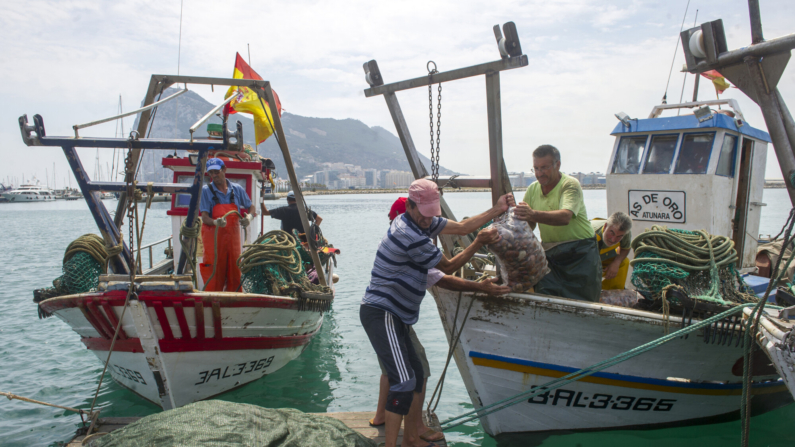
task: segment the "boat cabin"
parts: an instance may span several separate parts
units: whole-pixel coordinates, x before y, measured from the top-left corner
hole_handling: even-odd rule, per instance
[[[260,186],[263,182],[270,186],[272,172],[270,168],[274,163],[269,159],[259,158],[256,153],[246,152],[240,152],[214,151],[210,150],[207,158],[220,158],[226,167],[226,178],[229,182],[238,184],[247,192],[253,204],[259,204],[261,190]],[[167,212],[171,219],[172,231],[172,245],[174,252],[174,259],[179,259],[181,251],[180,236],[180,229],[187,216],[191,197],[189,193],[178,193],[172,195],[170,208]],[[194,154],[189,154],[184,157],[167,157],[162,159],[162,166],[173,171],[173,183],[192,183],[198,157]],[[242,245],[254,243],[259,233],[259,222],[256,218],[245,231],[241,227],[241,241]],[[198,238],[199,247],[197,251],[197,259],[201,260],[203,253],[201,238]],[[211,183],[211,179],[206,172],[204,178],[205,185]],[[203,285],[201,275],[196,275],[199,282],[199,289]]]
[[[618,116],[620,121],[611,134],[616,137],[606,176],[608,212],[624,211],[634,220],[633,233],[637,234],[656,225],[685,230],[701,230],[733,238],[741,256],[740,268],[754,267],[761,211],[768,143],[772,140],[768,134],[747,124],[734,99],[656,106],[647,119],[631,119],[625,115]],[[664,110],[694,108],[695,114],[661,117]]]

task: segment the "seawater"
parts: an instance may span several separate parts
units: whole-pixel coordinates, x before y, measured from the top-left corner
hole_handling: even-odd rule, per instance
[[[35,204],[0,204],[0,325],[0,389],[47,402],[88,409],[102,373],[102,363],[80,343],[78,335],[56,317],[39,321],[31,290],[51,285],[51,281],[59,276],[64,248],[79,235],[98,231],[84,201]],[[276,408],[288,407],[310,412],[370,411],[375,408],[380,374],[377,361],[359,321],[358,306],[368,280],[377,245],[386,230],[390,205],[399,194],[309,196],[306,201],[323,218],[322,231],[341,251],[337,273],[341,276],[333,309],[326,316],[321,332],[299,358],[268,377],[223,395],[217,399]],[[658,446],[697,447],[739,445],[739,421],[705,426],[643,431],[628,430],[551,436],[534,442],[538,446]],[[0,403],[0,446],[56,445],[71,438],[80,421],[78,415],[58,409],[3,399]],[[795,446],[795,404],[752,418],[752,446]],[[428,297],[415,328],[426,349],[432,368],[429,388],[433,388],[444,366],[448,345],[432,298]],[[161,409],[116,384],[108,374],[101,387],[96,405],[106,417],[147,416]],[[437,413],[442,420],[473,409],[454,361],[448,372],[444,392]],[[786,190],[765,190],[760,234],[776,234],[784,223],[790,207]],[[485,211],[491,203],[489,193],[449,193],[444,196],[459,219]],[[447,433],[451,446],[499,445],[475,422]],[[162,239],[170,234],[170,219],[165,213],[168,203],[154,203],[147,219],[144,243]],[[605,190],[584,191],[589,217],[607,217]],[[277,221],[266,218],[265,230],[278,229]],[[156,249],[155,261],[163,258],[162,249]],[[116,201],[104,202],[109,209],[115,209]],[[283,201],[269,202],[269,206],[283,206]]]

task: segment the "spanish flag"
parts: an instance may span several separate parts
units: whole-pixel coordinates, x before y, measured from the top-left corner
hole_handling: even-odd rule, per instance
[[[231,95],[236,95],[236,99],[232,100],[224,109],[224,114],[227,115],[239,112],[244,113],[249,113],[253,115],[255,131],[255,137],[258,144],[262,143],[273,134],[274,130],[273,125],[273,121],[268,102],[260,99],[256,92],[246,87],[231,86],[225,96],[227,100]],[[237,52],[233,76],[234,79],[244,79],[263,80],[244,60]],[[282,109],[279,97],[275,91],[273,91],[277,109],[280,117],[282,113]]]
[[[715,70],[712,70],[701,73],[701,76],[711,80],[713,83],[717,92],[722,93],[726,90],[732,86],[720,73]]]

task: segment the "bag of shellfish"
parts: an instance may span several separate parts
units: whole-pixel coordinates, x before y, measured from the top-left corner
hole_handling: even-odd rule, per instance
[[[515,218],[514,209],[512,208],[496,219],[489,228],[496,228],[501,237],[497,243],[489,245],[488,248],[495,254],[501,274],[502,283],[511,287],[512,292],[519,293],[529,290],[545,276],[550,271],[541,243],[535,236],[527,222]]]

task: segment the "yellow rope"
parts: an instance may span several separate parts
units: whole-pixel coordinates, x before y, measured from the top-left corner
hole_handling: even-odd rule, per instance
[[[4,392],[0,391],[0,395],[7,397],[10,401],[14,399],[26,402],[49,406],[66,410],[74,412],[81,414],[89,414],[89,412],[84,410],[63,406],[52,404],[45,402],[36,400],[13,394],[14,393]]]

